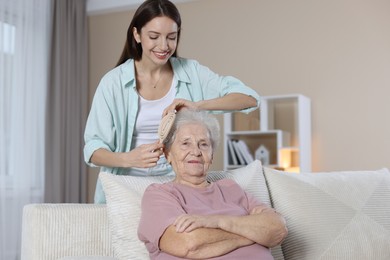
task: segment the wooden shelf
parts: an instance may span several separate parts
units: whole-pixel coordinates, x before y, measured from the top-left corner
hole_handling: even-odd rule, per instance
[[[256,150],[262,145],[269,151],[269,165],[264,166],[279,168],[283,168],[287,167],[297,169],[307,172],[311,172],[311,124],[310,99],[300,94],[293,95],[271,96],[262,97],[260,109],[247,114],[237,112],[224,114],[224,169],[231,169],[243,166],[241,165],[234,165],[229,157],[229,150],[227,144],[229,140],[241,140],[245,142],[254,158]]]

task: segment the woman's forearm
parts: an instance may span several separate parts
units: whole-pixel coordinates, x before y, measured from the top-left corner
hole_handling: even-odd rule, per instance
[[[174,226],[170,226],[164,233],[160,240],[159,246],[161,250],[169,254],[182,258],[199,259],[203,259],[215,257],[223,255],[241,247],[253,244],[254,242],[244,237],[220,229],[208,228],[199,228],[189,232],[178,233]]]
[[[236,249],[249,245],[253,244],[254,242],[247,239],[243,237],[235,235],[235,238],[227,239],[222,240],[211,243],[206,243],[201,246],[199,246],[196,250],[188,251],[186,258],[193,259],[207,259],[224,255],[231,252]],[[217,230],[220,232],[227,232],[222,230]]]
[[[273,247],[281,243],[287,235],[288,231],[287,230],[286,223],[283,217],[272,209],[265,209],[261,213],[238,217],[234,216],[223,216],[219,222],[219,227],[224,230],[243,236],[261,245],[268,247]]]
[[[110,151],[106,149],[100,148],[93,153],[91,157],[91,161],[94,165],[98,166],[111,167],[127,167],[124,165],[126,165],[123,154],[121,153],[117,153]]]
[[[257,106],[257,102],[255,98],[244,94],[238,93],[232,93],[222,97],[213,99],[200,101],[196,102],[198,109],[203,110],[240,110]]]
[[[92,154],[91,158],[91,162],[95,165],[99,166],[112,167],[119,167],[123,168],[136,167],[145,168],[154,167],[163,153],[162,149],[164,145],[158,142],[153,142],[155,143],[141,145],[128,152],[113,152],[106,149],[101,148],[97,150]]]

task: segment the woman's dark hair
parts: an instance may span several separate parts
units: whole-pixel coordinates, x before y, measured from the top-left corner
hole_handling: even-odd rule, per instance
[[[120,58],[116,65],[117,66],[123,63],[130,58],[136,60],[140,60],[142,57],[142,49],[141,44],[137,44],[134,38],[133,33],[134,26],[140,33],[143,26],[156,17],[161,17],[166,16],[173,20],[178,26],[177,45],[178,46],[180,37],[181,19],[180,14],[178,10],[174,4],[168,0],[147,0],[141,4],[136,11],[128,28],[126,42]],[[172,56],[177,57],[177,47]]]

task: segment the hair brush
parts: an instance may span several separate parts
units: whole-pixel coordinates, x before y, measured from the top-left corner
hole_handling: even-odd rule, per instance
[[[160,123],[158,130],[158,134],[160,142],[161,144],[165,140],[171,129],[176,116],[176,111],[170,111],[172,112],[168,112],[168,114],[163,117]]]

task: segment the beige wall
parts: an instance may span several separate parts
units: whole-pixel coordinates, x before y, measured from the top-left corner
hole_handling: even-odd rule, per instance
[[[182,36],[179,51],[180,56],[196,59],[220,74],[236,76],[255,89],[262,95],[272,95],[298,93],[308,96],[312,101],[313,171],[377,169],[383,167],[390,167],[390,69],[390,0],[331,0],[323,1],[301,0],[209,0],[177,4],[183,19]],[[124,43],[127,27],[132,15],[132,10],[109,14],[90,16],[90,94],[91,98],[100,79],[105,72],[114,66],[121,52]],[[222,152],[218,152],[214,168],[222,169]],[[93,189],[97,172],[90,174]]]

